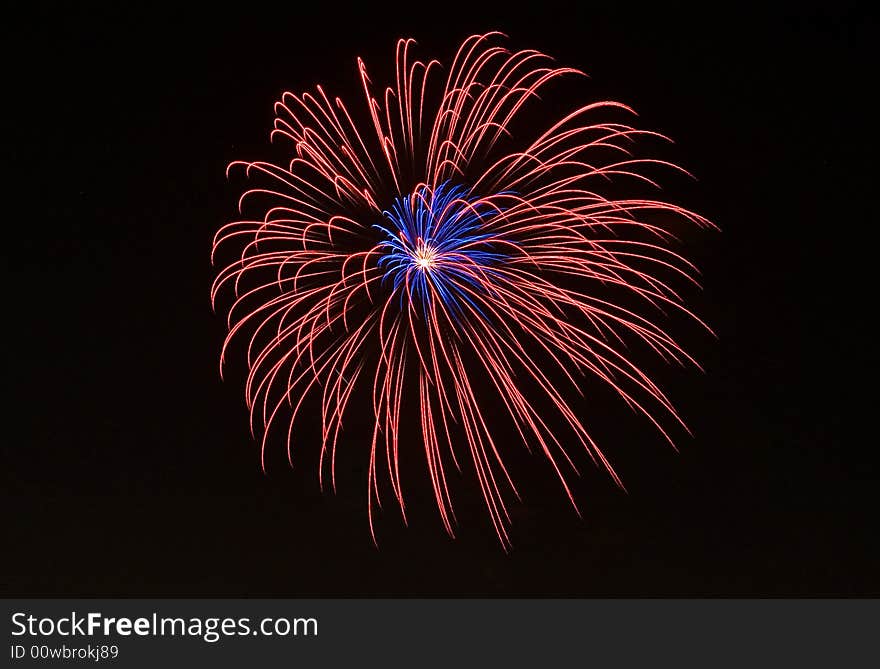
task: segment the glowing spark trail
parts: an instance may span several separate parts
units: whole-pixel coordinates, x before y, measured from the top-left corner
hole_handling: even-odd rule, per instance
[[[501,545],[509,547],[510,498],[519,496],[505,462],[497,427],[503,422],[547,459],[576,509],[568,481],[576,473],[573,443],[623,486],[572,404],[590,377],[603,383],[672,442],[662,419],[685,426],[666,396],[633,358],[642,344],[668,362],[695,362],[651,316],[676,311],[697,320],[670,284],[676,277],[691,280],[696,268],[671,249],[677,219],[710,228],[710,221],[677,205],[633,194],[637,186],[657,186],[648,172],[676,165],[631,154],[636,139],[662,136],[607,117],[628,117],[633,111],[616,102],[588,103],[551,122],[521,123],[526,108],[540,110],[539,92],[561,77],[581,74],[531,50],[512,52],[498,45],[500,33],[466,38],[443,77],[440,63],[412,59],[413,39],[397,42],[395,83],[376,98],[363,61],[357,63],[366,104],[365,124],[339,97],[331,98],[322,87],[299,95],[285,93],[277,104],[273,138],[290,142],[290,163],[233,162],[266,184],[243,193],[239,208],[253,200],[261,215],[223,225],[214,238],[212,261],[234,251],[235,257],[218,272],[211,295],[229,294],[228,333],[221,355],[221,372],[231,341],[246,340],[248,368],[245,392],[253,433],[261,432],[263,463],[271,434],[285,433],[290,460],[295,429],[308,397],[319,403],[322,443],[318,478],[335,486],[336,453],[344,420],[356,387],[371,393],[374,421],[370,443],[367,502],[374,541],[374,513],[385,486],[407,520],[399,458],[417,445],[398,440],[404,423],[419,425],[427,472],[442,522],[453,537],[456,524],[448,481],[451,469],[473,471]],[[485,413],[489,400],[504,413]],[[410,398],[418,398],[418,413],[410,409]]]

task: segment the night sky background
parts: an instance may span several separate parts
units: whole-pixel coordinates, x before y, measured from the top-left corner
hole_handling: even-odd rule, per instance
[[[683,12],[582,6],[563,10],[541,1],[528,10],[472,3],[349,10],[330,3],[284,13],[250,4],[183,15],[176,9],[12,13],[7,19],[4,145],[7,168],[3,246],[6,382],[0,517],[3,536],[1,595],[22,596],[880,596],[876,511],[878,468],[873,379],[875,296],[861,296],[877,263],[862,259],[877,221],[869,127],[877,112],[867,101],[876,83],[876,20],[858,12],[807,7],[772,13],[711,9]],[[536,456],[517,471],[525,503],[514,506],[513,551],[503,554],[478,499],[462,498],[460,538],[446,538],[417,465],[411,465],[411,527],[403,528],[391,504],[379,520],[380,549],[371,544],[366,520],[364,452],[345,458],[338,495],[319,492],[312,445],[303,440],[296,469],[277,461],[264,476],[248,428],[241,383],[243,358],[232,359],[229,380],[221,383],[216,364],[226,325],[210,309],[210,244],[215,228],[234,217],[242,182],[225,178],[231,159],[284,159],[285,151],[268,143],[273,103],[284,90],[300,91],[320,82],[356,106],[362,101],[354,58],[363,56],[375,82],[386,82],[397,37],[414,36],[427,56],[448,60],[463,37],[493,28],[509,33],[513,47],[539,49],[591,74],[573,102],[613,98],[637,108],[641,127],[662,131],[677,141],[662,154],[689,169],[698,180],[672,179],[666,195],[714,220],[722,233],[690,232],[683,249],[702,268],[704,289],[688,301],[719,335],[716,340],[683,321],[674,330],[706,370],[660,371],[660,378],[696,436],[678,439],[679,453],[613,401],[590,407],[590,425],[626,482],[628,495],[590,466],[575,487],[585,518],[576,517],[547,466]]]

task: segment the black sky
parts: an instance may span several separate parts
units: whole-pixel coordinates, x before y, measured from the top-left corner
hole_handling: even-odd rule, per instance
[[[339,9],[259,9],[251,5],[182,15],[179,10],[39,11],[9,18],[6,144],[9,167],[5,248],[8,411],[3,449],[3,589],[5,595],[310,596],[436,595],[677,596],[880,595],[875,503],[878,478],[876,438],[864,429],[872,338],[866,325],[877,300],[860,297],[871,265],[858,260],[877,215],[871,197],[868,96],[876,77],[875,22],[863,13],[803,7],[786,12],[688,11],[591,8],[556,10],[543,2],[528,10],[490,6]],[[706,370],[662,377],[696,436],[681,441],[678,454],[612,408],[593,417],[604,446],[618,462],[630,494],[621,493],[599,472],[587,471],[578,488],[586,518],[578,519],[537,457],[514,518],[512,555],[500,551],[480,505],[466,503],[460,539],[450,542],[414,483],[415,518],[407,530],[390,510],[380,522],[380,551],[368,539],[362,473],[353,464],[338,495],[320,494],[308,454],[293,472],[281,465],[262,475],[236,373],[222,384],[216,362],[225,324],[211,313],[209,249],[214,229],[234,217],[240,182],[228,183],[223,170],[231,159],[279,157],[268,141],[273,102],[283,92],[321,84],[359,101],[354,59],[362,55],[379,80],[399,36],[414,36],[429,55],[447,59],[460,39],[488,28],[507,32],[514,47],[537,48],[589,73],[585,96],[621,100],[638,110],[641,124],[676,139],[666,155],[698,177],[672,186],[672,195],[720,225],[721,234],[694,234],[684,248],[703,270],[704,292],[692,295],[694,307],[717,331],[717,341],[693,331],[685,339]]]

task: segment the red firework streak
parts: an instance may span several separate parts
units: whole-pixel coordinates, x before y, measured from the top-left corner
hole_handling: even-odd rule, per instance
[[[577,471],[556,430],[560,427],[622,486],[620,479],[566,398],[579,398],[585,377],[601,380],[672,442],[660,419],[684,424],[665,395],[627,354],[635,338],[667,361],[696,363],[650,316],[674,309],[698,321],[667,282],[677,274],[694,282],[695,267],[669,248],[674,239],[669,222],[679,218],[709,228],[707,219],[673,204],[651,199],[609,197],[610,183],[658,185],[644,173],[651,167],[681,169],[664,161],[634,157],[630,152],[636,138],[662,135],[598,118],[632,115],[630,108],[615,102],[599,102],[579,107],[518,143],[513,127],[549,83],[579,71],[553,66],[549,57],[532,50],[513,52],[498,45],[499,32],[466,38],[444,76],[440,63],[412,60],[413,39],[397,42],[396,83],[375,99],[364,62],[357,60],[370,121],[361,129],[347,106],[320,87],[300,95],[285,93],[277,104],[273,137],[291,143],[294,155],[286,167],[264,162],[233,162],[269,185],[244,192],[238,207],[252,199],[262,202],[259,217],[223,225],[214,239],[212,260],[220,248],[235,247],[236,259],[220,271],[212,288],[212,301],[223,291],[233,292],[221,367],[232,339],[247,338],[248,373],[245,392],[253,431],[262,433],[263,468],[272,427],[284,426],[290,460],[294,425],[308,396],[320,399],[322,440],[318,479],[329,472],[334,490],[336,449],[350,397],[360,383],[372,388],[373,429],[370,449],[367,499],[373,541],[375,504],[386,481],[407,521],[398,454],[415,445],[398,442],[401,420],[419,421],[428,474],[442,522],[452,537],[456,523],[447,475],[469,460],[502,547],[509,548],[509,498],[519,497],[491,427],[505,420],[529,448],[537,447],[551,464],[576,510],[567,478]],[[404,394],[418,385],[419,413],[402,410]],[[506,411],[489,417],[484,413],[488,395]]]

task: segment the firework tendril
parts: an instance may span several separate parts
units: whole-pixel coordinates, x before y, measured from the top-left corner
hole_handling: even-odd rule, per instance
[[[413,448],[422,449],[440,518],[451,537],[457,527],[449,481],[452,471],[473,471],[501,545],[510,548],[510,502],[520,496],[503,458],[511,440],[498,437],[500,425],[547,459],[577,511],[569,477],[577,474],[575,450],[583,450],[622,487],[621,480],[584,425],[577,403],[591,379],[607,386],[671,442],[670,421],[688,430],[664,392],[632,358],[645,353],[679,364],[697,364],[654,319],[678,312],[702,324],[671,285],[682,277],[696,284],[694,266],[673,250],[680,221],[711,228],[710,221],[677,205],[633,193],[659,188],[649,172],[680,167],[633,154],[638,139],[664,136],[607,118],[631,118],[633,111],[619,102],[598,102],[577,107],[558,119],[541,121],[541,92],[557,79],[582,75],[533,50],[509,51],[498,32],[466,38],[448,68],[413,59],[414,40],[400,40],[396,47],[395,82],[376,98],[363,61],[357,62],[367,110],[362,116],[319,86],[300,95],[285,93],[277,104],[272,138],[292,147],[290,163],[232,162],[261,183],[243,193],[238,209],[260,214],[222,226],[215,236],[211,261],[231,257],[213,281],[212,302],[226,294],[228,332],[221,355],[221,374],[232,340],[245,341],[248,367],[245,390],[253,434],[261,439],[263,469],[269,444],[286,439],[288,460],[292,461],[295,424],[314,418],[304,410],[307,397],[320,404],[321,446],[318,480],[335,488],[336,456],[346,413],[359,387],[372,402],[367,493],[369,524],[374,542],[377,502],[390,492],[407,522],[400,459]],[[421,430],[417,443],[399,438],[406,422]]]

